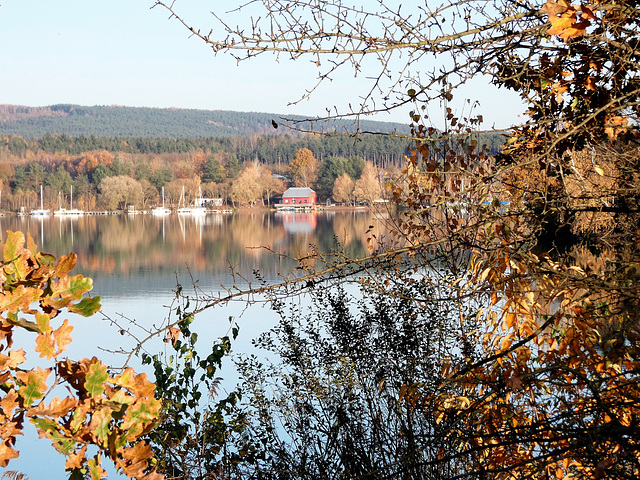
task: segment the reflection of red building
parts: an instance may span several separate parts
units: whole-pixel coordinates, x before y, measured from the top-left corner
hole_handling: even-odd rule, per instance
[[[282,213],[282,219],[283,225],[286,231],[293,234],[302,233],[309,233],[316,229],[317,223],[317,218],[315,213],[295,213]]]
[[[284,192],[282,199],[282,203],[285,205],[316,205],[316,192],[308,187],[293,187],[295,188],[290,188]]]

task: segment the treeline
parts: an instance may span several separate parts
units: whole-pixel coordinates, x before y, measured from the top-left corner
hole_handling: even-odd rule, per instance
[[[63,134],[47,134],[40,138],[26,139],[20,136],[0,136],[0,185],[2,189],[0,208],[11,211],[37,209],[41,184],[44,191],[45,208],[55,208],[70,201],[72,185],[74,192],[74,205],[85,210],[126,208],[128,204],[141,208],[149,208],[161,202],[160,191],[165,187],[168,203],[175,205],[184,186],[190,202],[201,188],[207,197],[220,198],[229,203],[254,205],[260,201],[267,204],[282,193],[288,185],[309,186],[317,190],[319,201],[332,200],[340,202],[374,202],[380,195],[374,184],[377,172],[397,170],[409,153],[410,139],[400,137],[369,135],[355,137],[307,135],[301,136],[282,135],[233,137],[171,138],[71,136]],[[303,162],[308,171],[302,183],[290,166],[301,162],[295,158],[304,150],[311,162]],[[497,149],[500,137],[478,138],[478,143],[488,143]],[[356,186],[364,170],[365,178]],[[342,176],[337,190],[335,183]],[[104,182],[107,177],[118,177]]]
[[[9,135],[19,135],[25,138],[38,138],[52,132],[73,136],[130,137],[140,137],[195,138],[217,136],[237,136],[274,134],[278,133],[271,122],[282,123],[281,115],[268,113],[248,112],[218,111],[174,108],[169,109],[113,106],[86,106],[63,104],[43,107],[31,107],[11,105],[0,105],[0,134]],[[407,124],[362,120],[357,125],[351,120],[332,120],[325,122],[301,122],[296,126],[303,130],[353,132],[359,127],[361,131],[408,133],[409,129]],[[302,121],[305,117],[293,116],[292,119]]]
[[[30,140],[18,135],[4,135],[1,140],[5,150],[14,157],[27,158],[43,153],[76,155],[95,150],[104,150],[114,153],[121,152],[131,154],[163,154],[186,153],[198,150],[209,151],[224,150],[237,156],[240,161],[252,161],[257,160],[265,164],[289,163],[299,148],[306,148],[312,150],[319,160],[333,156],[361,156],[381,166],[388,164],[401,164],[410,144],[410,140],[401,136],[376,135],[344,136],[325,136],[315,135],[295,136],[287,134],[263,136],[257,135],[229,137],[177,138],[161,137],[109,137],[89,135],[72,136],[64,134],[47,134]],[[504,136],[496,134],[478,134],[478,144],[487,146],[492,153],[496,153],[503,143]]]

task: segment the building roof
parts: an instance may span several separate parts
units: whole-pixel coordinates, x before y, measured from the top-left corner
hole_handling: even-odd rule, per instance
[[[286,190],[283,194],[282,198],[308,198],[313,193],[315,193],[311,188],[307,187],[293,187]]]

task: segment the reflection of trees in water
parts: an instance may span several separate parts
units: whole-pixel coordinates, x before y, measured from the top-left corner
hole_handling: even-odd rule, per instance
[[[333,221],[333,232],[340,245],[347,251],[351,250],[356,251],[366,249],[369,244],[375,248],[379,247],[379,242],[385,237],[386,227],[386,219],[379,213],[373,214],[361,211],[359,212],[346,212],[343,214],[336,215]]]
[[[242,213],[232,216],[230,224],[230,232],[234,243],[235,243],[244,250],[243,256],[249,256],[254,258],[258,258],[268,253],[259,247],[263,246],[272,247],[281,243],[284,233],[282,225],[274,223],[269,214],[263,213]]]
[[[158,233],[148,227],[151,225],[144,225],[142,229],[138,223],[124,215],[112,216],[105,219],[106,221],[97,223],[97,234],[100,237],[95,240],[107,251],[112,253],[121,252],[139,251],[141,246],[145,246],[152,242]]]
[[[47,218],[38,220],[27,217],[5,217],[0,222],[2,230],[21,230],[29,233],[43,246],[43,250],[58,256],[74,251],[79,256],[78,269],[85,274],[122,274],[182,271],[187,266],[195,273],[208,273],[227,272],[231,266],[238,272],[251,277],[253,270],[258,270],[265,276],[275,276],[295,267],[295,263],[285,261],[262,247],[293,256],[306,256],[312,244],[324,253],[336,248],[335,237],[354,254],[365,253],[368,226],[374,225],[379,228],[378,222],[367,212],[317,213],[299,217],[287,217],[287,229],[283,217],[269,212],[242,212],[231,215],[209,214],[200,218],[172,215],[162,218],[147,215],[89,216],[72,219]],[[296,228],[297,221],[304,222],[304,228]]]

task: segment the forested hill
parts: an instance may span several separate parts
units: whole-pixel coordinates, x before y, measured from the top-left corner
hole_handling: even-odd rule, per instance
[[[280,123],[280,115],[264,113],[180,109],[174,108],[170,109],[112,106],[85,106],[63,104],[43,107],[31,107],[11,105],[0,105],[0,135],[18,135],[24,138],[38,138],[48,134],[64,134],[73,136],[190,138],[259,135],[283,132],[274,128],[272,121]],[[408,132],[408,124],[368,121],[360,121],[361,130],[376,132]],[[315,129],[355,130],[352,121],[335,121],[330,124],[316,124]],[[310,124],[306,123],[301,125],[303,129],[309,128]]]

